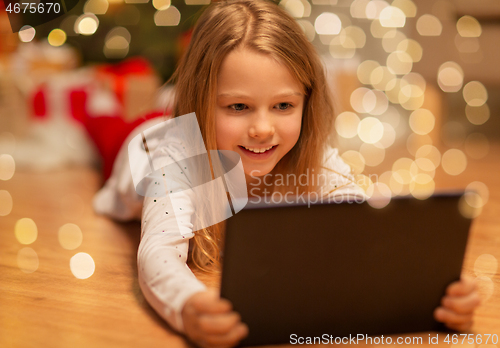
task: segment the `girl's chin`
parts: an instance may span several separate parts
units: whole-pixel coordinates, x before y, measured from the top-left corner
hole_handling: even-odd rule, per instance
[[[253,178],[262,177],[270,173],[272,171],[270,170],[254,170],[247,172],[246,170],[245,172],[245,176],[248,178]]]

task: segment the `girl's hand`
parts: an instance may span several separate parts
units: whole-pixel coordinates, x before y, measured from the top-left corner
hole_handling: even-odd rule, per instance
[[[465,331],[470,329],[473,324],[473,316],[474,310],[480,305],[480,298],[476,288],[476,284],[472,278],[468,277],[463,277],[460,281],[454,282],[447,287],[446,294],[442,299],[441,304],[434,312],[434,316],[437,321],[445,323],[448,328],[458,331]]]
[[[241,322],[240,315],[232,310],[232,305],[228,300],[220,298],[217,292],[213,289],[209,289],[208,291],[197,293],[187,300],[182,311],[182,318],[186,335],[195,343],[201,347],[206,348],[227,348],[235,346],[237,343],[248,335],[248,327]]]

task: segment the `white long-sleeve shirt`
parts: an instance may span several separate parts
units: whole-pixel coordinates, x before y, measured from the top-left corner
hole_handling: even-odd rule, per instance
[[[191,198],[188,193],[181,195],[180,201],[176,199],[176,205],[182,207],[174,216],[172,204],[169,197],[143,197],[135,192],[128,156],[127,146],[131,138],[140,132],[163,120],[154,119],[144,123],[135,130],[124,143],[115,161],[112,174],[104,186],[94,197],[94,208],[97,212],[122,221],[141,219],[141,238],[137,258],[139,283],[144,296],[157,313],[179,332],[184,332],[181,314],[182,308],[189,297],[198,292],[206,290],[206,286],[196,278],[187,265],[189,241],[193,236],[191,218],[193,211]],[[354,183],[350,168],[340,157],[336,148],[330,148],[325,152],[324,163],[324,173],[327,179],[321,193],[333,196],[349,194],[364,198],[364,191]],[[149,148],[150,152],[171,157],[175,162],[184,159],[181,143],[176,138],[171,138],[166,141],[157,141],[158,148]],[[150,165],[146,162],[133,165],[132,170],[144,171],[139,167]],[[190,171],[182,171],[188,181]]]

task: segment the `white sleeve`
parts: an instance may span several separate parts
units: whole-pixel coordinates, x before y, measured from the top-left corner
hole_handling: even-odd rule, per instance
[[[174,328],[180,332],[184,330],[181,314],[182,309],[187,299],[196,292],[206,290],[205,285],[198,280],[186,264],[189,247],[189,240],[193,237],[191,220],[192,208],[191,198],[187,195],[178,194],[176,201],[184,208],[174,215],[172,205],[169,196],[154,198],[144,197],[135,192],[128,155],[128,143],[135,135],[157,123],[163,120],[154,119],[144,123],[133,132],[124,143],[115,161],[111,176],[102,189],[94,196],[93,205],[96,212],[118,220],[141,219],[141,240],[137,256],[139,285],[146,299],[156,312]],[[169,139],[158,146],[159,153],[165,156],[171,155],[178,159],[182,159],[181,149],[174,139]],[[132,168],[140,172],[140,167],[150,165],[147,161],[143,163],[137,163]]]
[[[323,171],[326,177],[326,181],[321,188],[323,195],[329,197],[338,197],[345,196],[354,197],[360,201],[364,201],[367,197],[363,189],[357,185],[354,176],[352,175],[350,166],[345,163],[339,155],[338,149],[329,147],[325,153]]]
[[[110,176],[103,187],[96,193],[93,199],[93,207],[96,213],[106,215],[114,219],[121,221],[140,220],[144,197],[138,194],[135,190],[131,172],[131,168],[129,164],[128,145],[132,138],[143,131],[163,121],[163,118],[154,118],[143,123],[134,129],[123,143],[114,162],[112,171]],[[144,163],[137,163],[133,168],[139,169],[141,167],[150,165],[146,162]]]
[[[186,264],[189,246],[189,240],[194,234],[186,234],[185,229],[192,229],[191,219],[192,207],[190,197],[186,194],[181,201],[177,201],[183,209],[174,215],[172,206],[169,197],[153,198],[149,197],[145,198],[142,219],[142,234],[138,252],[138,266],[139,284],[146,299],[159,315],[169,323],[172,327],[180,332],[184,330],[181,314],[182,308],[189,297],[198,292],[206,290],[206,286],[197,279]],[[184,229],[183,234],[180,233],[179,228]]]

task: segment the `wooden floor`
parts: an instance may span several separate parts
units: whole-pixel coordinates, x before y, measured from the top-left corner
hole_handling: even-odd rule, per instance
[[[117,223],[95,214],[91,207],[91,199],[100,186],[99,172],[89,168],[75,168],[51,173],[33,173],[17,171],[9,181],[0,181],[0,190],[7,190],[13,198],[13,208],[9,215],[0,217],[0,347],[165,347],[172,348],[189,346],[183,337],[173,332],[154,312],[145,301],[137,282],[136,256],[140,227],[139,223]],[[470,161],[467,170],[457,177],[450,176],[439,170],[436,174],[436,188],[463,188],[472,181],[480,181],[488,185],[490,197],[481,215],[474,221],[464,264],[464,273],[474,275],[475,262],[480,255],[490,254],[500,261],[500,144],[495,144],[485,159],[478,161]],[[476,313],[473,333],[500,334],[500,275],[498,269],[495,273],[481,274],[480,284],[483,296],[489,296]],[[73,250],[64,250],[58,239],[58,228],[68,223],[76,224],[83,233],[82,244]],[[88,253],[95,264],[95,272],[88,279],[76,279],[70,268],[70,260],[76,253]],[[31,218],[39,230],[36,240],[28,245],[21,244],[15,234],[16,221],[23,218]],[[35,272],[27,273],[19,267],[29,268],[37,253],[38,266]],[[427,346],[428,332],[408,336],[420,336]]]

